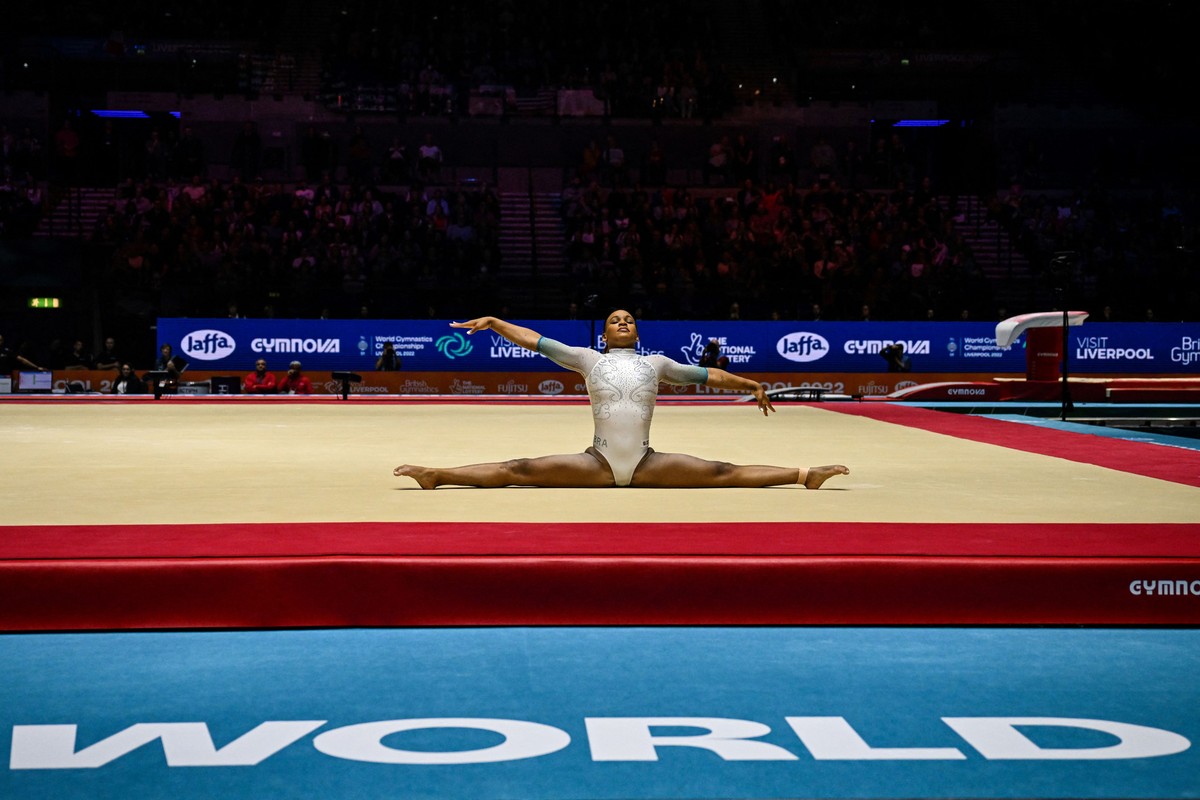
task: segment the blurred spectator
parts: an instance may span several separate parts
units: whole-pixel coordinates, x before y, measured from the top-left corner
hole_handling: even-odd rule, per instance
[[[745,133],[738,133],[735,138],[732,151],[733,169],[733,180],[739,183],[757,179],[757,151]]]
[[[651,142],[648,150],[645,156],[640,175],[640,182],[643,186],[652,187],[660,187],[667,183],[666,156],[659,141],[656,137]]]
[[[624,186],[627,179],[627,164],[625,151],[619,144],[614,135],[608,135],[606,139],[606,143],[601,158],[601,165],[606,183],[613,187]]]
[[[715,338],[711,338],[705,345],[698,361],[698,365],[702,367],[718,367],[721,356],[719,341]]]
[[[387,341],[384,345],[383,350],[376,362],[375,367],[375,371],[399,371],[401,367],[401,361],[400,357],[396,352],[393,343]]]
[[[79,161],[81,145],[81,139],[70,119],[65,119],[53,138],[54,148],[54,162],[57,182],[66,186],[75,186],[79,175]]]
[[[407,147],[397,136],[389,146],[384,165],[384,182],[393,185],[407,184],[411,177],[411,167]]]
[[[813,171],[814,180],[823,183],[827,183],[837,177],[838,165],[838,154],[823,135],[819,137],[810,150],[810,165]]]
[[[93,360],[91,354],[87,352],[83,341],[79,339],[74,341],[71,351],[67,354],[62,368],[69,370],[89,370],[93,368]]]
[[[436,182],[440,180],[443,161],[443,154],[441,149],[434,141],[432,134],[427,133],[418,152],[418,169],[421,180],[425,182]]]
[[[143,175],[152,181],[161,181],[167,177],[169,165],[172,159],[172,152],[157,126],[151,130],[144,144]]]
[[[895,343],[882,348],[880,353],[881,357],[887,362],[887,371],[892,373],[905,372],[910,372],[912,367],[910,357],[905,353],[905,349],[903,343]]]
[[[118,372],[111,385],[112,394],[131,395],[146,394],[146,385],[137,375],[130,364],[125,363],[120,365]]]
[[[348,178],[352,183],[363,184],[371,184],[374,180],[374,164],[370,142],[364,128],[360,125],[355,127],[347,149],[347,159],[346,163]]]
[[[116,369],[121,365],[121,360],[116,350],[115,339],[110,336],[105,339],[102,351],[94,358],[94,368],[98,370],[111,370]]]
[[[197,175],[204,176],[207,170],[207,166],[204,147],[202,142],[195,134],[193,128],[189,125],[185,125],[173,153],[173,176],[178,180],[185,180]]]
[[[704,181],[706,185],[710,183],[713,176],[717,177],[720,184],[728,183],[731,179],[731,160],[732,156],[729,136],[722,136],[710,145],[704,169]]]
[[[40,371],[48,371],[51,367],[49,362],[43,360],[41,356],[36,356],[35,362],[34,347],[30,341],[25,340],[16,348],[12,359],[17,370],[26,369]],[[46,363],[44,366],[39,362]]]
[[[769,165],[768,172],[770,176],[785,183],[795,179],[796,175],[795,154],[788,136],[784,134],[773,135],[769,153]]]

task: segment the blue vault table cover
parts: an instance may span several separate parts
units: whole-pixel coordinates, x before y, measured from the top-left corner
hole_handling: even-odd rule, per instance
[[[0,751],[9,757],[0,776],[0,797],[10,798],[446,798],[654,798],[1171,798],[1200,796],[1200,680],[1200,630],[749,628],[503,628],[25,635],[0,637]]]
[[[887,366],[878,353],[887,344],[903,342],[916,372],[1024,373],[1026,367],[1024,334],[1009,349],[996,346],[994,322],[867,322],[643,321],[639,327],[642,353],[661,353],[683,363],[697,364],[706,342],[716,337],[735,372],[883,372]],[[249,372],[259,356],[267,359],[269,369],[284,370],[291,359],[300,359],[307,370],[372,370],[385,343],[393,343],[407,371],[543,371],[557,368],[544,357],[514,345],[490,331],[470,335],[449,326],[450,320],[311,320],[159,318],[157,336],[187,358],[192,368]],[[1070,329],[1069,354],[1072,371],[1131,374],[1166,373],[1194,374],[1200,363],[1200,323],[1089,323]],[[515,320],[570,346],[597,343],[604,321]]]

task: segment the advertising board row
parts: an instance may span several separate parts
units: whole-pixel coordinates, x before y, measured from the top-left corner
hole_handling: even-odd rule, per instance
[[[880,351],[889,344],[902,343],[916,373],[1022,373],[1026,370],[1025,334],[1010,349],[997,347],[993,322],[867,322],[647,321],[640,324],[639,352],[664,354],[682,363],[697,364],[706,343],[716,338],[732,372],[744,373],[872,373],[886,370]],[[158,321],[159,342],[171,344],[195,369],[248,371],[259,357],[267,360],[270,369],[285,370],[290,360],[300,360],[306,370],[372,371],[386,343],[391,343],[401,358],[403,371],[456,372],[537,372],[557,369],[545,357],[513,344],[489,330],[472,336],[442,320],[310,320],[163,318]],[[1069,329],[1068,355],[1071,372],[1102,374],[1195,374],[1200,366],[1200,323],[1087,323]],[[599,347],[603,321],[516,321],[565,344]]]
[[[362,380],[349,385],[349,394],[357,396],[450,396],[454,397],[487,396],[581,396],[587,393],[582,377],[551,365],[553,372],[452,372],[442,371],[358,372]],[[796,388],[821,390],[825,393],[859,395],[883,395],[922,384],[973,381],[978,375],[963,373],[923,373],[919,375],[894,373],[746,373],[770,389]],[[90,394],[111,394],[116,376],[114,371],[56,370],[41,374],[42,386],[26,390],[12,383],[7,389],[0,381],[0,394],[34,392],[65,394],[74,392]],[[188,368],[182,376],[173,394],[238,394],[244,374],[232,371],[195,370]],[[313,394],[336,395],[343,393],[343,384],[328,371],[306,371],[313,385]],[[711,386],[665,386],[659,396],[706,397],[731,394]],[[280,378],[283,368],[274,372]]]

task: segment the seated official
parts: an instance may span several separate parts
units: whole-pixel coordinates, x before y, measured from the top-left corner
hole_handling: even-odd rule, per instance
[[[243,392],[249,394],[271,394],[277,392],[277,384],[275,376],[267,370],[266,360],[261,358],[256,361],[255,370],[247,375],[243,381]]]
[[[169,344],[162,344],[160,348],[160,355],[154,365],[154,371],[166,372],[170,374],[171,379],[178,379],[181,373],[186,370],[188,361],[181,356],[173,353],[173,347]]]
[[[301,362],[295,360],[290,363],[288,373],[278,382],[277,391],[282,394],[312,394],[312,384],[309,378],[303,374]]]

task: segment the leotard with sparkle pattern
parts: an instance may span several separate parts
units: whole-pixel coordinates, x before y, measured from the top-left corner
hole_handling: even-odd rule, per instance
[[[705,384],[709,374],[706,368],[681,364],[663,355],[640,356],[634,349],[613,349],[603,354],[589,348],[569,346],[547,337],[541,337],[536,349],[559,365],[583,375],[591,403],[594,421],[593,445],[609,463],[617,486],[628,486],[638,465],[649,450],[649,430],[654,411],[659,382],[678,385]]]

